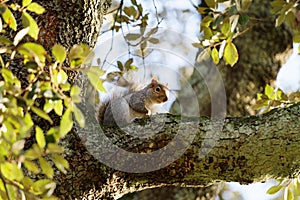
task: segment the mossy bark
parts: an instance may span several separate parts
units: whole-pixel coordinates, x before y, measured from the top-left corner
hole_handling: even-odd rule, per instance
[[[89,196],[93,199],[116,199],[127,193],[138,191],[149,188],[168,186],[193,187],[206,186],[223,181],[232,181],[247,184],[272,178],[290,178],[298,175],[300,166],[299,151],[300,141],[299,137],[300,131],[300,103],[288,108],[276,109],[266,114],[248,117],[227,118],[223,121],[216,121],[212,122],[207,118],[181,120],[181,117],[171,115],[163,116],[159,115],[153,118],[148,130],[151,135],[151,127],[161,125],[161,120],[166,120],[160,131],[147,140],[141,140],[131,135],[126,134],[118,128],[111,128],[103,129],[110,142],[129,152],[142,153],[150,153],[162,148],[173,141],[179,130],[184,134],[188,136],[195,133],[195,137],[189,145],[186,151],[174,162],[163,168],[147,173],[127,173],[115,170],[102,164],[94,158],[103,158],[103,146],[99,145],[103,139],[99,126],[92,125],[83,131],[79,131],[81,137],[77,138],[73,135],[69,134],[64,142],[68,142],[67,149],[67,157],[71,165],[71,169],[66,176],[61,176],[56,193],[61,199],[66,199],[66,194],[78,199]],[[110,156],[111,161],[119,166],[126,164],[119,155],[112,152]],[[224,125],[219,133],[211,132],[213,127],[212,123],[223,123]],[[130,164],[136,164],[151,165],[148,160],[133,160],[129,157]],[[134,124],[131,128],[131,133],[139,132],[141,127]],[[172,154],[162,154],[161,160],[171,159]],[[141,125],[150,123],[149,118],[136,122]],[[92,155],[84,148],[91,149],[96,153]],[[111,148],[110,144],[105,143],[105,150]],[[184,139],[181,144],[187,143]]]

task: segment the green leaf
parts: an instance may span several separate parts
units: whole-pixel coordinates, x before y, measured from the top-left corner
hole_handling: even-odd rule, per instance
[[[277,186],[273,186],[268,189],[267,194],[270,194],[271,195],[276,193],[282,189],[283,187],[279,185],[275,185]]]
[[[284,196],[284,200],[294,200],[294,195],[292,191],[291,192],[291,188],[290,190],[287,186],[285,189]]]
[[[42,153],[40,149],[37,145],[38,144],[34,144],[29,150],[26,150],[25,154],[25,158],[29,160],[34,160],[41,156],[41,152]]]
[[[249,21],[249,16],[246,14],[245,13],[241,14],[241,16],[239,18],[239,24],[243,26],[245,26]]]
[[[221,32],[226,36],[230,33],[231,29],[230,19],[228,18],[229,17],[225,18],[221,26]]]
[[[205,2],[207,5],[209,7],[213,9],[217,8],[216,7],[216,3],[215,0],[205,0]]]
[[[27,7],[27,11],[28,10],[32,12],[35,12],[37,14],[43,14],[41,13],[45,12],[45,10],[42,6],[37,3],[33,2],[34,3],[30,3]]]
[[[288,3],[284,0],[275,0],[270,3],[272,7],[271,13],[275,14],[276,13],[280,11],[284,6],[284,5]]]
[[[40,166],[42,170],[43,173],[49,178],[53,178],[54,172],[53,168],[52,167],[49,162],[44,159],[45,158],[40,157],[39,160]]]
[[[62,172],[66,174],[67,173],[66,169],[70,168],[69,167],[68,161],[65,158],[58,154],[53,154],[52,156],[52,160],[57,168]]]
[[[224,51],[224,58],[227,64],[229,64],[231,67],[235,65],[233,64],[236,64],[238,60],[238,52],[235,45],[231,42],[230,42],[226,44]]]
[[[122,62],[118,61],[117,60],[117,65],[120,70],[123,71],[124,68]]]
[[[64,47],[61,45],[58,44],[54,45],[52,49],[52,53],[55,58],[58,62],[63,63],[65,61],[66,57],[66,51]]]
[[[49,191],[52,191],[53,192],[55,188],[56,185],[55,182],[52,181],[48,179],[41,179],[39,180],[35,182],[34,182],[33,186],[33,190],[36,195],[44,194],[46,193],[47,195],[51,195],[51,192],[49,194]],[[45,199],[44,197],[43,199]]]
[[[242,0],[241,4],[242,2],[242,9],[243,11],[247,11],[250,6],[252,2],[252,0]]]
[[[217,64],[219,63],[219,55],[218,50],[214,47],[211,53],[211,56],[214,63]]]
[[[80,126],[83,127],[85,126],[85,120],[84,116],[79,108],[77,108],[74,104],[73,111],[75,118]]]
[[[24,11],[23,13],[22,11],[22,22],[24,27],[29,27],[29,31],[28,33],[33,39],[37,40],[39,32],[39,28],[36,22],[32,17],[32,16],[28,14],[28,13]]]
[[[47,113],[48,113],[54,108],[55,104],[53,100],[49,99],[47,99],[45,104],[44,105],[43,110]]]
[[[57,115],[61,116],[63,111],[63,107],[62,100],[57,100],[56,102],[55,100],[54,106],[54,110]]]
[[[36,130],[35,128],[36,134],[35,132],[36,139],[38,146],[42,149],[45,147],[46,143],[43,131],[42,130],[39,126],[36,126]]]
[[[127,35],[126,33],[125,39],[129,41],[133,41],[138,39],[139,38],[143,36],[141,34],[137,34],[129,33]]]
[[[12,181],[17,180],[17,181],[21,181],[23,177],[23,173],[21,169],[19,168],[17,164],[10,163],[8,162],[4,162],[3,164],[2,162],[0,167],[2,175],[7,179]]]
[[[79,103],[81,101],[80,92],[81,92],[80,88],[76,85],[75,85],[73,86],[72,87],[70,93],[70,95],[72,99],[73,102],[75,103]]]
[[[34,57],[36,57],[40,62],[45,63],[45,59],[46,52],[44,48],[44,47],[39,44],[34,43],[30,42],[28,42],[26,43],[21,45],[18,49],[20,53],[29,58]],[[35,61],[37,61],[36,58]]]
[[[270,99],[272,99],[273,94],[274,90],[274,88],[267,84],[265,88],[265,92],[264,92],[266,96]]]
[[[25,7],[29,5],[32,1],[33,0],[22,0],[22,7]]]
[[[9,27],[15,31],[16,31],[17,27],[16,19],[15,18],[9,8],[6,7],[4,13],[2,13],[3,20],[9,25]]]
[[[71,109],[69,108],[68,108],[63,115],[60,123],[60,136],[63,137],[71,130],[73,126],[73,122],[71,113]]]
[[[96,74],[89,71],[88,70],[87,75],[88,77],[90,82],[93,86],[95,88],[100,91],[105,92],[106,92],[105,87],[104,89],[102,80],[98,77],[100,76]]]
[[[46,112],[36,107],[32,106],[31,109],[33,112],[42,118],[48,121],[52,124],[53,122],[52,120]]]
[[[281,13],[283,14],[280,14],[278,18],[277,17],[275,26],[277,27],[281,25],[284,21],[286,16],[285,13]]]
[[[34,164],[36,163],[28,160],[25,160],[24,162],[24,166],[30,171],[36,174],[40,172],[40,170],[36,164]]]
[[[296,43],[300,43],[300,33],[294,33],[293,38],[293,42]],[[300,47],[300,46],[298,47],[299,49]],[[300,51],[299,50],[299,52],[300,52]]]
[[[65,84],[67,82],[68,78],[68,76],[64,70],[60,69],[57,74],[57,78],[56,76],[57,80],[57,83],[60,84]]]
[[[9,45],[13,44],[12,43],[12,41],[10,41],[7,37],[3,36],[0,36],[0,44]]]
[[[210,27],[206,27],[204,26],[202,27],[204,39],[211,39],[213,35],[213,33]]]
[[[47,152],[52,153],[63,153],[64,152],[64,148],[60,146],[57,144],[53,143],[49,143],[47,146]]]

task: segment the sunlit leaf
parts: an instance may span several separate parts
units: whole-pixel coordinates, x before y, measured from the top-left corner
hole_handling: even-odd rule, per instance
[[[62,62],[61,63],[65,61],[66,57],[66,51],[64,47],[61,45],[57,44],[55,45],[54,45],[52,49],[52,53],[55,58],[58,62]]]
[[[98,90],[104,92],[106,91],[103,85],[102,79],[100,79],[98,75],[89,71],[88,70],[87,74],[90,82],[93,86],[94,87]]]
[[[27,11],[28,10],[32,12],[35,12],[37,14],[43,14],[41,13],[45,12],[45,10],[42,6],[37,3],[33,2],[34,3],[30,3],[27,7]]]
[[[42,130],[39,126],[36,126],[36,130],[35,128],[36,133],[35,134],[37,143],[42,150],[45,146],[46,144],[46,143],[43,131]]]
[[[235,45],[231,42],[230,42],[226,44],[224,51],[224,58],[227,64],[231,65],[231,67],[235,65],[237,63],[238,59],[238,52]]]
[[[16,35],[14,39],[13,44],[14,46],[18,46],[17,45],[23,38],[28,32],[29,31],[29,27],[28,27],[26,28],[25,28],[19,31]]]
[[[66,169],[70,168],[69,167],[68,161],[65,158],[58,154],[52,154],[52,160],[57,168],[62,172],[66,174],[67,173]]]
[[[40,172],[40,170],[36,164],[35,163],[35,162],[27,160],[25,160],[24,163],[24,165],[27,169],[36,174]]]
[[[45,158],[40,157],[39,160],[40,166],[42,170],[42,171],[48,178],[52,178],[54,174],[54,171],[52,167],[49,162],[44,159]]]
[[[23,177],[23,173],[21,169],[19,168],[17,164],[10,163],[8,162],[3,162],[5,163],[1,163],[0,167],[2,175],[9,180],[14,181],[14,180],[21,181]]]
[[[52,120],[46,112],[38,108],[33,106],[32,108],[31,106],[31,110],[36,114],[42,118],[48,121],[52,124],[54,122]]]
[[[284,193],[284,200],[294,200],[294,195],[292,191],[291,190],[291,189],[287,188],[289,187],[286,187]]]
[[[279,185],[275,185],[277,186],[273,186],[268,189],[267,194],[274,194],[281,190],[283,187]]]
[[[286,16],[285,13],[283,13],[278,16],[280,17],[277,17],[275,26],[277,27],[281,25],[284,21]]]
[[[32,1],[33,0],[22,0],[22,6],[25,7],[29,5]]]
[[[2,13],[3,20],[8,24],[10,28],[16,31],[17,27],[16,19],[15,18],[13,14],[10,10],[10,9],[6,7],[4,13]]]
[[[208,7],[213,8],[213,9],[216,8],[216,1],[214,0],[205,0],[205,4],[206,3]]]
[[[272,99],[273,93],[274,92],[274,88],[267,84],[265,88],[265,90],[264,94],[270,99]]]
[[[32,17],[31,15],[26,12],[22,12],[22,22],[24,27],[29,27],[29,31],[28,33],[33,39],[37,40],[39,32],[39,28],[36,22]]]
[[[215,48],[213,48],[211,54],[212,59],[215,64],[218,64],[219,62],[219,54],[217,49]]]
[[[63,111],[63,105],[62,100],[57,100],[56,102],[55,100],[54,106],[54,110],[57,115],[61,116]]]
[[[72,129],[73,125],[72,115],[71,110],[69,107],[64,113],[61,119],[60,126],[60,136],[63,137]]]
[[[224,19],[221,27],[221,32],[226,36],[230,33],[231,29],[231,26],[229,18],[228,17]]]
[[[49,143],[48,145],[47,143],[47,152],[52,153],[62,153],[64,152],[64,148],[63,147],[58,145],[58,144],[53,143]]]

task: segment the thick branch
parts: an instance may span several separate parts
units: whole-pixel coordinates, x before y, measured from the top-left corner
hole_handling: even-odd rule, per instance
[[[212,123],[208,118],[192,119],[182,119],[177,116],[169,115],[165,118],[161,116],[156,116],[148,127],[141,130],[141,126],[135,125],[130,127],[129,135],[117,128],[110,128],[105,130],[106,137],[100,133],[99,125],[93,125],[83,131],[79,131],[84,144],[92,153],[93,157],[98,159],[115,168],[133,172],[149,171],[145,173],[126,173],[112,169],[89,157],[88,163],[84,163],[80,166],[76,166],[68,177],[73,181],[85,183],[85,189],[94,188],[101,198],[115,198],[127,193],[151,187],[157,187],[165,185],[186,186],[205,186],[220,181],[233,181],[243,183],[249,183],[274,178],[293,177],[298,174],[300,163],[299,155],[300,137],[300,104],[286,108],[274,110],[264,115],[236,118],[226,118],[219,134],[215,132],[215,127],[219,127],[221,122]],[[148,155],[152,152],[164,151],[156,157],[141,157],[127,156],[120,151],[116,151],[112,146],[111,142],[127,152],[135,152],[144,153],[136,155]],[[145,135],[133,135],[138,134],[153,133],[157,127],[162,129],[150,138],[145,139]],[[172,160],[179,153],[179,159],[165,167],[164,162]],[[167,151],[168,144],[173,145],[175,151]],[[85,162],[85,155],[89,154],[85,152],[81,156],[81,162]],[[147,124],[151,121],[146,119],[138,122]],[[187,145],[187,150],[181,155],[180,150],[184,149]],[[75,177],[70,175],[75,172],[81,173]],[[177,134],[183,135],[178,141]],[[68,160],[74,160],[74,154]],[[159,170],[150,172],[151,168]],[[78,172],[78,167],[83,171]]]

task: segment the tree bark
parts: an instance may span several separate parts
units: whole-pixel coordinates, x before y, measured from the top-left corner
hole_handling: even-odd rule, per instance
[[[127,193],[155,187],[171,186],[184,187],[192,186],[193,187],[206,186],[222,181],[233,181],[245,184],[266,180],[272,178],[294,177],[298,175],[300,161],[298,157],[300,125],[300,103],[288,108],[277,109],[263,115],[235,118],[229,118],[219,121],[212,121],[206,117],[196,118],[183,118],[172,115],[163,116],[159,115],[151,119],[151,125],[149,119],[139,120],[134,125],[127,127],[127,134],[119,128],[106,128],[102,134],[101,128],[98,124],[94,115],[88,107],[84,109],[85,115],[89,123],[85,129],[76,131],[80,137],[75,134],[68,135],[64,141],[67,158],[71,164],[71,168],[67,175],[58,177],[58,187],[55,193],[64,200],[67,195],[73,198],[116,199]],[[169,144],[173,144],[175,150],[159,154],[159,162],[149,159],[149,154],[166,148]],[[127,152],[141,153],[146,156],[141,159],[136,159],[121,152],[116,152],[112,145],[116,145]],[[141,133],[151,135],[157,127],[161,128],[159,132],[146,140],[136,136]],[[179,158],[165,166],[164,161],[172,160],[175,154]],[[118,171],[123,167],[131,173]],[[219,134],[214,127],[221,127]],[[139,124],[146,124],[146,128],[142,128]],[[173,141],[179,133],[179,140]],[[106,163],[114,168],[109,167],[101,163]],[[150,169],[158,169],[155,171],[146,171]]]

